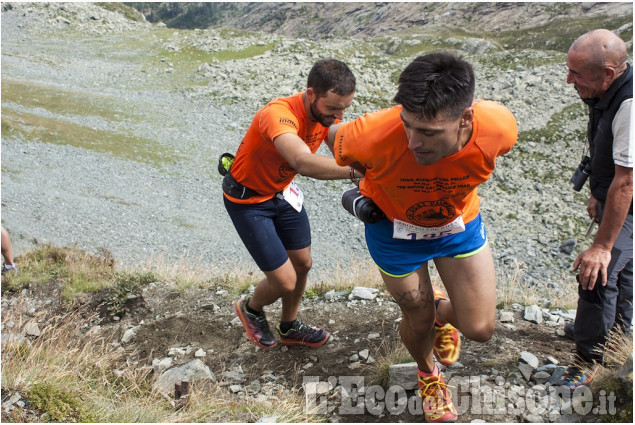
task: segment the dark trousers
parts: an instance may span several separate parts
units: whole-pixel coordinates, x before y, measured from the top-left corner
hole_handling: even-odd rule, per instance
[[[574,330],[577,353],[587,361],[602,361],[603,357],[602,349],[610,330],[620,328],[629,335],[632,321],[633,301],[633,215],[629,213],[611,252],[611,261],[608,267],[608,281],[606,286],[602,286],[600,279],[592,291],[584,290],[579,286],[579,298]],[[603,207],[600,207],[599,215],[602,220]]]

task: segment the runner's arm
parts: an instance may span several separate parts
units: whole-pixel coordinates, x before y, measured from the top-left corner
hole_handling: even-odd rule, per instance
[[[311,177],[322,180],[345,179],[350,177],[350,171],[349,167],[341,166],[337,165],[334,159],[312,153],[309,148],[300,137],[292,133],[286,133],[279,136],[274,139],[274,145],[278,151],[292,167],[301,175]]]
[[[337,131],[341,125],[343,123],[339,123],[329,127],[327,138],[325,140],[326,143],[331,152],[334,154],[334,148],[335,136]]]
[[[338,129],[343,123],[338,123],[340,124],[333,125],[329,127],[328,135],[325,141],[332,154],[334,155],[334,148],[335,136]],[[355,170],[355,177],[357,178],[365,176],[366,168],[359,162],[357,161],[349,165]]]

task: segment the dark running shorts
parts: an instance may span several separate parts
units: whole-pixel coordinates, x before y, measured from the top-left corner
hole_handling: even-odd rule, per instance
[[[259,268],[263,271],[272,271],[283,265],[288,259],[287,250],[296,250],[305,248],[311,245],[311,237],[309,221],[304,206],[299,213],[287,201],[275,197],[262,203],[252,204],[240,204],[230,201],[223,195],[226,209],[242,241]]]

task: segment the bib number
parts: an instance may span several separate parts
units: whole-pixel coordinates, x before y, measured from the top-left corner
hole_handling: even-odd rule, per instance
[[[452,222],[440,227],[424,227],[413,225],[413,224],[394,219],[393,230],[393,238],[397,239],[414,240],[427,240],[438,239],[445,236],[458,233],[465,231],[465,225],[461,214]]]
[[[293,180],[283,192],[283,199],[287,201],[291,206],[299,212],[302,210],[303,200],[304,200],[304,196],[301,190],[297,184]]]

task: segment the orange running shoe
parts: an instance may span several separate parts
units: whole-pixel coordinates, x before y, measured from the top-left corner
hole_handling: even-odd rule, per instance
[[[418,394],[422,399],[422,406],[426,422],[431,422],[435,423],[442,422],[453,422],[457,420],[458,415],[451,399],[452,395],[439,371],[438,366],[435,365],[435,372],[429,376],[422,376],[420,370],[418,370]]]
[[[460,354],[461,342],[459,331],[449,323],[440,326],[436,320],[435,325],[435,333],[436,333],[433,351],[436,358],[441,364],[448,366],[457,362]],[[435,305],[437,300],[442,299],[447,299],[446,295],[440,288],[433,286]]]

